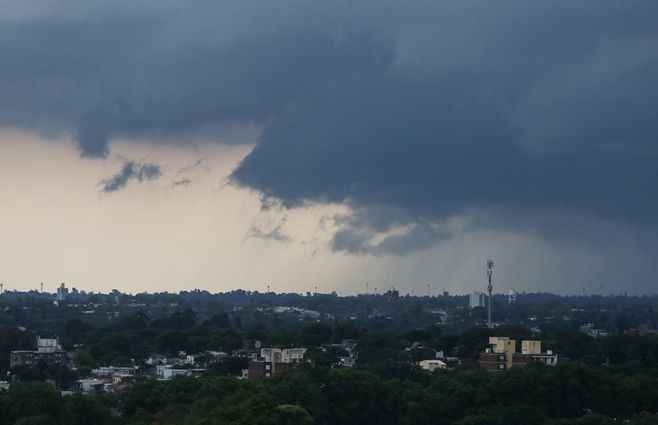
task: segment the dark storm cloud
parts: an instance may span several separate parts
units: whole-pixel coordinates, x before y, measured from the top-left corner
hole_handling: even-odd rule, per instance
[[[558,211],[655,227],[658,214],[658,121],[654,115],[658,108],[658,3],[652,0],[604,0],[529,2],[524,0],[478,1],[363,1],[313,2],[249,0],[233,4],[200,0],[194,7],[173,1],[116,2],[111,6],[79,0],[64,10],[32,10],[23,2],[8,2],[0,28],[0,92],[0,124],[37,130],[47,135],[71,131],[84,157],[107,157],[113,139],[121,137],[188,141],[226,125],[246,123],[263,127],[259,143],[234,172],[232,180],[288,207],[311,202],[339,202],[369,213],[356,221],[343,221],[331,247],[348,252],[397,253],[424,248],[447,237],[436,223],[472,210],[506,209],[508,226],[530,211]]]
[[[292,206],[309,201],[345,202],[357,208],[370,205],[393,205],[406,210],[373,234],[380,235],[403,222],[413,225],[405,237],[407,249],[423,248],[445,236],[416,230],[423,220],[440,220],[475,209],[505,208],[509,213],[506,226],[514,225],[516,216],[544,210],[570,211],[605,219],[630,221],[655,229],[658,203],[654,185],[658,180],[658,121],[652,117],[658,108],[658,55],[658,24],[645,14],[658,12],[656,4],[638,1],[633,10],[608,2],[531,4],[515,2],[503,2],[471,8],[446,8],[458,24],[451,24],[449,17],[436,15],[437,23],[399,35],[395,59],[371,72],[334,79],[302,95],[265,128],[260,142],[234,173],[235,180]],[[363,226],[346,223],[333,240],[332,249],[350,252],[403,252],[383,247]]]
[[[126,161],[119,172],[107,179],[100,182],[101,191],[105,193],[110,193],[118,191],[126,187],[127,184],[132,180],[140,182],[158,179],[162,174],[161,168],[158,164],[135,161]]]
[[[371,227],[358,227],[351,224],[343,227],[333,235],[330,246],[333,251],[345,252],[353,254],[366,254],[381,255],[385,254],[404,255],[414,251],[428,248],[434,245],[439,241],[449,239],[451,235],[447,230],[441,229],[434,225],[425,222],[423,223],[416,223],[396,233],[386,235],[379,240],[375,241],[380,234]]]

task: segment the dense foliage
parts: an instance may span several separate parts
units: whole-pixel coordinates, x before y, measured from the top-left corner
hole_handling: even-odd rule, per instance
[[[482,309],[464,309],[460,299],[405,297],[394,305],[379,297],[289,297],[288,307],[321,309],[319,317],[294,316],[275,309],[269,297],[252,304],[245,294],[230,294],[243,303],[235,307],[195,293],[184,295],[135,296],[125,302],[88,297],[88,303],[95,302],[93,314],[85,313],[90,304],[68,304],[57,307],[44,298],[0,298],[0,364],[0,372],[13,381],[9,391],[0,391],[0,424],[417,424],[522,424],[573,425],[625,423],[633,425],[658,424],[658,335],[629,329],[657,319],[655,298],[616,298],[612,300],[562,300],[546,295],[524,305],[497,305],[497,318],[505,323],[494,330],[496,335],[517,339],[541,338],[544,349],[554,349],[560,356],[559,367],[532,365],[494,374],[481,369],[476,361],[494,331],[480,325]],[[72,389],[74,380],[87,376],[94,366],[138,365],[142,373],[148,372],[147,357],[157,354],[176,357],[181,351],[197,354],[207,370],[203,378],[179,378],[161,382],[142,375],[132,387],[118,393],[89,396],[63,395],[60,390]],[[306,346],[305,362],[293,371],[254,381],[237,379],[247,364],[246,357],[212,357],[206,350],[229,353],[242,348],[245,340],[257,340],[265,346]],[[36,336],[58,336],[65,349],[73,353],[74,370],[60,364],[9,368],[9,350],[33,350]],[[462,364],[453,370],[430,373],[417,367],[417,362],[435,357],[437,350],[460,359]],[[357,365],[353,368],[337,368],[338,358],[348,353],[338,343],[347,339],[356,340]],[[578,330],[585,322],[610,329],[610,336],[596,339]],[[435,308],[445,309],[446,323],[438,323]]]
[[[633,424],[658,424],[658,418],[655,414],[658,403],[658,373],[654,370],[639,372],[632,367],[606,368],[589,368],[576,363],[554,367],[534,365],[494,375],[476,367],[463,367],[453,371],[424,372],[409,364],[389,361],[356,368],[319,368],[303,367],[293,372],[254,382],[224,377],[178,378],[168,382],[149,381],[136,385],[114,397],[62,396],[50,385],[43,383],[18,384],[0,395],[1,424],[72,424],[83,423],[106,424],[311,424],[460,424],[612,424],[631,419]],[[119,407],[123,417],[112,417],[110,407]]]

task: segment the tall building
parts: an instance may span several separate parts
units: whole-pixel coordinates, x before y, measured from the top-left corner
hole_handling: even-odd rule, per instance
[[[481,293],[475,291],[470,294],[469,299],[469,306],[470,308],[481,307],[485,307],[487,297],[485,293]]]
[[[61,283],[60,287],[58,288],[57,289],[57,301],[65,301],[68,295],[68,288],[66,288],[64,283]]]
[[[508,295],[508,304],[512,304],[516,302],[516,297],[517,299],[516,292],[513,290],[509,290]]]

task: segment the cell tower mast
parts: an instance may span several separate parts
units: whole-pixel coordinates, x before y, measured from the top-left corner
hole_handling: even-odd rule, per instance
[[[488,326],[491,330],[492,326],[492,322],[492,279],[494,262],[490,257],[487,261],[487,265],[488,287],[487,286],[488,294]]]

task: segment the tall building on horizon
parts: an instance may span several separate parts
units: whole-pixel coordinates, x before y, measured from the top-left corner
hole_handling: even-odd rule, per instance
[[[469,296],[469,306],[470,308],[481,307],[485,307],[487,298],[487,295],[484,293],[473,291]]]
[[[68,295],[68,288],[65,287],[65,283],[61,283],[60,287],[58,288],[57,289],[57,301],[65,301]]]

